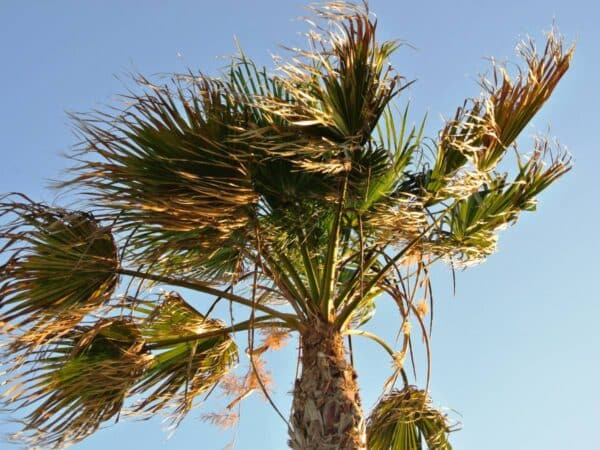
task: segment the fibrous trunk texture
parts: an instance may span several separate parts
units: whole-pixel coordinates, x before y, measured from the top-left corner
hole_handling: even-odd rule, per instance
[[[317,325],[301,337],[302,363],[301,377],[296,380],[292,410],[289,446],[295,450],[366,450],[366,436],[364,414],[361,406],[355,370],[346,359],[343,336],[325,325]]]

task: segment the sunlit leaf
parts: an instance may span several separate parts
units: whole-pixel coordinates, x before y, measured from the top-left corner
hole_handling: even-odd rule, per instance
[[[448,434],[451,430],[446,416],[430,405],[431,401],[425,392],[409,385],[402,390],[388,393],[377,404],[369,417],[367,425],[368,446],[370,450],[450,450],[453,449],[448,440]]]
[[[152,357],[144,351],[139,330],[132,322],[121,319],[99,321],[94,326],[80,326],[48,346],[37,351],[10,380],[9,385],[14,387],[4,392],[4,399],[14,410],[34,408],[23,419],[23,429],[13,437],[31,446],[40,445],[46,448],[58,448],[77,442],[98,429],[101,424],[117,416],[121,409],[127,393],[135,383]]]
[[[66,312],[76,314],[78,309],[88,310],[96,308],[110,299],[118,279],[116,272],[118,266],[117,249],[109,228],[101,226],[91,214],[48,207],[42,204],[13,202],[0,204],[0,215],[16,215],[16,219],[0,229],[0,238],[6,241],[7,260],[0,268],[0,303],[3,325],[15,320],[17,325],[44,317],[51,318]]]
[[[153,348],[154,357],[143,377],[133,392],[144,396],[136,405],[135,410],[154,413],[168,407],[177,422],[193,407],[195,398],[212,388],[237,364],[238,358],[237,347],[222,322],[204,317],[190,306],[177,294],[172,293],[165,296],[162,303],[147,312],[147,316],[142,325],[142,334],[147,343],[148,348]]]

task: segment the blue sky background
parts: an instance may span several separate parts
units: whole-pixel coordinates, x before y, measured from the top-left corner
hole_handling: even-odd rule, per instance
[[[490,67],[484,57],[513,60],[515,43],[529,33],[541,41],[555,19],[562,33],[579,44],[571,67],[553,97],[521,137],[520,148],[526,152],[534,134],[548,130],[573,152],[575,169],[541,196],[539,211],[523,215],[516,226],[502,233],[498,253],[485,264],[457,274],[457,294],[453,296],[451,273],[442,265],[435,271],[434,286],[436,305],[433,338],[433,374],[431,391],[435,404],[458,411],[464,428],[451,437],[456,450],[551,450],[599,448],[597,433],[600,392],[598,256],[600,252],[598,166],[600,32],[597,25],[600,9],[593,0],[407,2],[372,0],[370,5],[380,19],[380,39],[400,38],[415,46],[400,48],[392,61],[402,74],[418,81],[398,99],[401,106],[410,99],[414,122],[429,112],[428,133],[433,137],[442,125],[442,116],[450,117],[465,97],[478,95],[477,75]],[[215,75],[227,62],[221,57],[235,53],[234,34],[249,56],[271,67],[271,53],[284,54],[278,44],[301,45],[304,25],[293,18],[305,13],[302,2],[266,0],[174,1],[0,1],[0,6],[0,137],[0,192],[23,191],[36,200],[55,201],[56,193],[46,189],[49,178],[59,178],[67,163],[62,156],[75,142],[66,111],[85,111],[117,102],[116,94],[124,92],[128,73],[137,72],[152,76],[192,69]],[[72,447],[78,450],[171,449],[221,449],[232,437],[200,421],[198,411],[192,413],[168,442],[160,420],[133,422],[124,420]],[[236,449],[248,450],[284,449],[287,435],[282,421],[257,395],[244,402]],[[387,355],[373,344],[355,341],[357,366],[366,409],[373,404],[391,368]],[[271,357],[276,401],[287,415],[295,366],[296,344]],[[370,327],[392,340],[398,325],[394,310],[383,301]],[[207,298],[195,297],[194,304],[206,304]],[[1,432],[12,430],[12,425],[0,425]]]

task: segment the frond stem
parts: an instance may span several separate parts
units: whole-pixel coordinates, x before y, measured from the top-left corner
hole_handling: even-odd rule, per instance
[[[320,291],[318,283],[318,276],[313,263],[312,259],[309,254],[306,245],[307,239],[302,229],[298,227],[298,236],[300,240],[299,247],[305,268],[305,270],[311,291],[313,301],[318,301],[320,295]]]
[[[338,208],[329,238],[328,247],[323,270],[323,276],[321,286],[321,294],[320,298],[321,312],[323,318],[330,322],[334,321],[333,313],[334,307],[334,301],[332,297],[334,289],[337,265],[337,256],[339,245],[340,232],[343,212],[347,189],[349,176],[346,172],[340,191],[338,202]]]
[[[211,330],[203,333],[186,335],[175,338],[156,340],[149,343],[144,346],[145,349],[150,350],[158,349],[175,345],[182,343],[190,342],[202,339],[227,335],[232,332],[246,331],[252,328],[267,328],[272,327],[292,329],[286,323],[278,321],[268,320],[272,317],[266,316],[261,316],[253,319],[244,321],[222,328]]]
[[[122,275],[149,280],[189,289],[227,299],[235,303],[259,310],[274,317],[282,320],[294,329],[298,329],[298,323],[293,315],[284,313],[264,305],[255,304],[250,300],[232,293],[220,290],[203,283],[196,281],[182,279],[123,268],[118,268],[116,272]]]
[[[341,332],[346,335],[353,335],[365,337],[370,339],[377,343],[393,358],[395,353],[391,347],[384,340],[378,336],[372,333],[362,330],[349,329]]]
[[[410,250],[417,245],[420,240],[430,231],[441,222],[445,214],[441,214],[438,218],[428,226],[424,230],[393,257],[389,260],[385,266],[372,278],[364,289],[364,292],[368,293],[375,286],[385,277],[390,269]],[[361,300],[360,296],[359,298],[347,304],[342,310],[334,322],[335,326],[339,329],[343,329],[346,325],[351,316],[353,310],[357,307]],[[460,200],[455,200],[446,210],[445,212],[450,211]]]

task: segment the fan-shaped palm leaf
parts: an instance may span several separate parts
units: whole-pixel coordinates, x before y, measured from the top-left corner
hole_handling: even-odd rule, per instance
[[[389,55],[398,47],[395,42],[377,43],[375,37],[377,23],[361,8],[345,3],[329,3],[326,7],[312,9],[318,17],[334,24],[331,29],[317,28],[312,30],[311,37],[313,51],[299,51],[298,58],[293,64],[280,67],[288,77],[280,80],[295,102],[291,104],[274,101],[268,106],[270,111],[283,117],[290,123],[307,128],[307,133],[315,132],[321,137],[344,143],[351,141],[360,144],[366,142],[384,110],[394,96],[407,85],[401,85],[402,77],[395,73],[387,63]]]
[[[11,380],[13,387],[3,395],[16,408],[35,407],[24,419],[24,429],[14,436],[32,445],[42,445],[47,448],[59,448],[82,439],[94,431],[104,422],[116,416],[121,410],[127,392],[131,388],[152,358],[143,348],[140,332],[132,322],[121,319],[102,320],[91,326],[80,326],[55,341],[54,345],[46,346],[36,351]]]
[[[195,232],[182,238],[188,241],[193,240],[196,246],[211,246],[215,239],[224,240],[235,230],[244,226],[248,218],[247,209],[257,200],[252,188],[244,148],[227,146],[227,138],[234,133],[235,127],[245,125],[244,115],[238,109],[233,94],[227,92],[224,83],[203,77],[191,80],[186,91],[183,86],[176,86],[174,91],[166,87],[148,86],[145,94],[131,98],[132,106],[119,115],[78,120],[85,139],[86,151],[92,151],[102,159],[82,161],[81,173],[73,182],[92,189],[100,204],[121,212],[118,222],[123,225],[132,224],[131,229],[142,222],[141,234],[133,236],[132,244],[135,248],[147,250],[166,238],[165,246],[176,236],[167,232]]]
[[[570,169],[570,159],[566,153],[554,155],[546,166],[544,160],[551,150],[546,140],[536,142],[536,148],[531,158],[522,164],[513,182],[507,182],[506,175],[497,175],[484,185],[483,189],[457,202],[444,219],[444,224],[448,226],[448,230],[436,245],[442,251],[454,248],[451,252],[465,264],[479,261],[495,250],[497,231],[515,221],[521,211],[529,211],[535,209],[537,195]]]
[[[7,242],[4,248],[11,250],[7,260],[0,268],[0,304],[3,324],[16,319],[21,323],[45,317],[54,318],[61,313],[76,314],[78,308],[88,311],[105,303],[111,296],[117,282],[117,249],[109,228],[101,226],[91,214],[48,207],[42,204],[10,202],[0,204],[0,215],[15,214],[17,218],[0,229],[0,238]]]
[[[369,417],[367,425],[368,445],[369,450],[422,450],[426,448],[430,450],[452,450],[451,446],[447,439],[447,435],[451,430],[445,415],[430,406],[430,400],[425,392],[414,387],[408,386],[402,390],[388,393],[377,404]]]
[[[134,393],[147,395],[136,406],[136,410],[154,413],[166,407],[173,407],[175,420],[179,420],[191,409],[195,398],[213,387],[238,361],[237,346],[228,334],[229,330],[220,321],[206,318],[191,307],[177,293],[166,294],[160,305],[150,309],[146,306],[137,307],[137,312],[146,314],[142,324],[142,333],[148,348],[154,348],[154,357],[143,377],[135,388]]]

